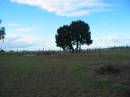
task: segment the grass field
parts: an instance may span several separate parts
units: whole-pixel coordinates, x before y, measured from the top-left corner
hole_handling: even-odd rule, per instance
[[[51,55],[31,56],[23,56],[7,54],[8,55],[0,55],[0,97],[130,97],[130,50],[110,50],[102,52],[101,58],[99,58],[98,53],[93,52],[85,53],[70,54],[62,55]],[[120,70],[118,73],[104,74],[99,74],[94,70],[106,65],[110,65],[114,66]]]

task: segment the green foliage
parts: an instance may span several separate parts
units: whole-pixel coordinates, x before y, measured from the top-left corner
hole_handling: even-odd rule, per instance
[[[74,51],[74,47],[76,44],[76,46],[75,50],[78,51],[80,51],[81,47],[81,45],[85,44],[89,45],[92,44],[91,35],[90,28],[88,24],[83,21],[79,20],[75,21],[71,21],[73,22],[69,25],[65,25],[61,27],[58,28],[57,33],[55,37],[56,38],[56,42],[57,46],[62,48],[64,51],[67,50]]]

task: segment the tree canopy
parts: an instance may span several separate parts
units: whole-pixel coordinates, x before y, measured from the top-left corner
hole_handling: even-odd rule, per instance
[[[0,27],[0,40],[4,40],[5,36],[5,27]],[[1,21],[0,19],[0,23],[1,25]]]
[[[55,36],[56,40],[56,42],[57,46],[63,48],[64,51],[70,49],[72,49],[72,45],[71,41],[72,43],[71,32],[70,26],[66,25],[63,26],[57,29],[57,35]]]
[[[91,35],[90,28],[88,24],[83,21],[79,20],[75,21],[72,21],[70,25],[64,25],[60,27],[57,29],[57,33],[55,37],[56,39],[56,43],[58,47],[60,47],[65,51],[69,50],[70,51],[75,51],[73,50],[78,51],[82,50],[81,49],[81,45],[85,44],[89,45],[92,44]],[[76,46],[75,48],[73,47]]]

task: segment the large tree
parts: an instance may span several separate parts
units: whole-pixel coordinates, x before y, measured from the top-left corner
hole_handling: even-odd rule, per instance
[[[5,36],[5,27],[0,27],[0,40],[3,40],[4,40]],[[1,21],[0,19],[0,23],[1,25]],[[3,41],[3,42],[4,42],[5,41]]]
[[[75,21],[72,21],[71,25],[70,23],[71,31],[72,35],[74,44],[76,44],[76,51],[79,51],[81,49],[81,45],[85,44],[89,45],[92,44],[91,35],[90,28],[88,24],[83,21],[79,20]]]
[[[92,44],[91,35],[90,28],[88,24],[83,21],[79,20],[76,21],[71,21],[73,22],[69,25],[65,25],[61,27],[58,28],[57,33],[55,37],[56,38],[56,42],[57,46],[62,48],[64,51],[67,50],[74,51],[74,47],[76,44],[75,51],[80,51],[81,47],[81,45],[85,44],[89,45]]]

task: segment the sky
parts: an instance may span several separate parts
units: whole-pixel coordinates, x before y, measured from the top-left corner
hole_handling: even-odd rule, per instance
[[[83,47],[84,49],[89,48],[103,48],[115,46],[126,46],[126,45],[130,46],[130,0],[0,0],[0,20],[1,18],[2,22],[0,25],[0,27],[5,27],[6,29],[6,34],[4,42],[0,41],[0,47],[5,50],[42,50],[43,48],[46,50],[57,50],[60,48],[56,47],[55,40],[55,36],[59,27],[65,25],[65,24],[69,24],[73,21],[79,20],[83,20],[84,21],[90,25],[91,35],[93,42],[93,44],[89,46],[85,45]]]

